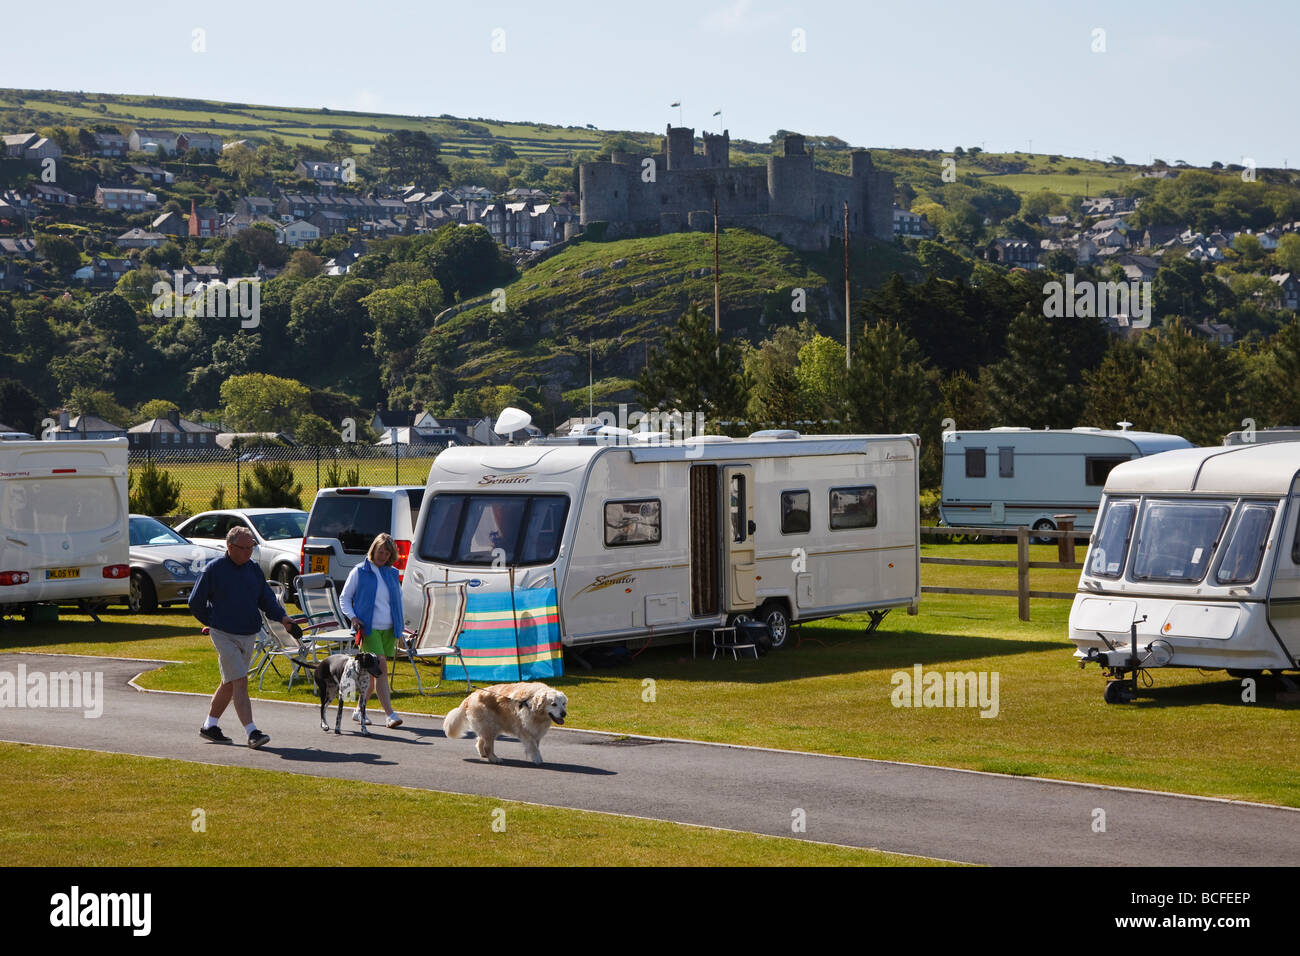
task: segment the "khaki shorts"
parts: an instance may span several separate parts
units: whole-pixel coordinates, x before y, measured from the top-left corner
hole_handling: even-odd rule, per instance
[[[214,627],[210,627],[210,638],[218,654],[220,674],[223,685],[247,676],[257,635],[253,634],[243,635],[222,631]]]

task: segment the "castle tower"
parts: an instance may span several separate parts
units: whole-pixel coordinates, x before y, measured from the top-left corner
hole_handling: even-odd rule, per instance
[[[815,181],[813,171],[813,156],[804,149],[805,138],[798,134],[788,134],[784,140],[782,154],[768,157],[768,176],[769,210],[770,214],[809,219],[815,216]]]
[[[666,135],[664,145],[664,151],[667,156],[667,168],[670,170],[691,168],[696,165],[694,151],[694,128],[673,127],[669,124],[666,129]]]
[[[713,134],[706,131],[702,133],[704,148],[704,166],[708,168],[729,168],[729,130],[725,130],[720,134]]]

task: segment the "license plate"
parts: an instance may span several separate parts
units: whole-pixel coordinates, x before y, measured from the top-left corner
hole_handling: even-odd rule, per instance
[[[56,568],[46,570],[46,580],[63,579],[74,579],[80,577],[80,568]]]
[[[310,573],[323,573],[328,574],[329,570],[329,555],[311,555],[310,569]]]

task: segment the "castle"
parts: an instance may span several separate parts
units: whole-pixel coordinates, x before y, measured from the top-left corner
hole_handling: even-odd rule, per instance
[[[694,152],[694,129],[668,125],[661,152],[650,156],[614,151],[609,162],[584,163],[580,166],[581,222],[584,228],[603,222],[607,239],[712,228],[713,200],[717,200],[720,225],[752,228],[799,250],[827,249],[833,237],[842,237],[845,201],[849,203],[849,235],[887,240],[892,238],[893,175],[873,168],[869,152],[859,149],[851,153],[851,174],[846,176],[815,169],[803,136],[791,133],[784,138],[781,153],[769,156],[766,167],[729,165],[729,133],[703,133],[703,154]]]

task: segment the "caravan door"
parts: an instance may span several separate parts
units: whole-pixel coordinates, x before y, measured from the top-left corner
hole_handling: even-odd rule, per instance
[[[733,612],[754,609],[756,605],[756,569],[753,514],[753,471],[750,465],[730,465],[723,468],[723,500],[725,520],[723,530],[726,573],[727,612]]]

